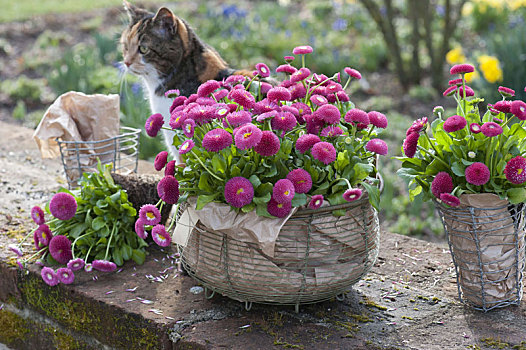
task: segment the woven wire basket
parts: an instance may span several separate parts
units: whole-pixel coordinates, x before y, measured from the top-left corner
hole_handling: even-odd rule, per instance
[[[477,208],[468,206],[461,208],[452,208],[435,201],[441,219],[445,230],[456,272],[457,279],[458,295],[461,302],[478,310],[487,311],[497,308],[520,304],[523,292],[522,285],[523,272],[525,264],[525,237],[524,204],[514,205],[507,205],[491,208]]]
[[[96,141],[66,141],[59,139],[56,140],[60,149],[61,157],[69,188],[73,188],[78,186],[77,180],[81,177],[84,172],[97,172],[97,161],[99,158],[102,164],[112,163],[114,172],[125,174],[133,173],[137,172],[138,162],[139,137],[142,130],[128,127],[121,127],[119,135],[114,137]]]
[[[271,304],[295,305],[298,312],[300,304],[314,303],[336,297],[340,300],[344,293],[370,270],[378,256],[380,228],[376,211],[366,198],[351,203],[312,210],[300,210],[290,217],[280,231],[275,247],[273,257],[267,256],[253,244],[233,239],[220,232],[209,230],[198,222],[190,234],[188,241],[182,252],[182,263],[189,274],[206,288],[206,297],[210,298],[217,292],[233,299],[244,302],[248,311],[253,302]],[[345,210],[345,216],[333,216],[332,211],[339,209]]]

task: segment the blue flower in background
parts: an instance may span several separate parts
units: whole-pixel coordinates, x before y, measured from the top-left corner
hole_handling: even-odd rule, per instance
[[[332,29],[336,31],[343,31],[347,29],[348,21],[342,18],[339,18],[335,20],[332,26]]]
[[[285,33],[285,36],[286,38],[290,38],[292,34],[291,35],[291,30],[287,29]]]
[[[302,20],[301,22],[301,26],[302,28],[306,28],[308,24],[305,20]]]
[[[444,17],[445,13],[445,10],[444,6],[438,5],[436,7],[437,14],[441,17]]]
[[[221,8],[223,17],[230,18],[242,18],[246,17],[247,12],[244,10],[240,9],[235,5],[223,5]]]
[[[118,69],[120,73],[125,73],[126,71],[125,67],[123,63],[123,62],[116,61],[112,63],[112,66]]]
[[[142,93],[141,84],[137,82],[131,85],[131,90],[134,96],[138,96],[143,94]]]

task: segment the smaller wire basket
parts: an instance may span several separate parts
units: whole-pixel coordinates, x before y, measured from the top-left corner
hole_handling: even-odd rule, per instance
[[[468,206],[456,207],[448,207],[435,200],[435,205],[440,215],[446,234],[456,273],[459,300],[463,303],[484,312],[497,308],[520,304],[523,292],[522,280],[525,263],[525,235],[524,204],[513,205],[507,204],[490,208],[484,208]]]
[[[253,302],[267,304],[295,305],[297,313],[301,304],[314,303],[334,298],[341,300],[350,287],[364,276],[374,264],[378,254],[380,229],[376,210],[371,205],[366,197],[355,202],[313,210],[309,209],[299,210],[286,221],[279,233],[272,258],[265,254],[254,244],[234,239],[222,232],[211,230],[198,222],[192,230],[182,253],[182,263],[190,275],[205,287],[207,298],[211,298],[215,292],[245,303],[245,308],[249,310]],[[333,216],[333,210],[344,210],[345,216]]]
[[[125,174],[136,173],[138,165],[139,137],[142,130],[129,127],[121,127],[119,135],[114,137],[96,141],[66,141],[59,139],[56,140],[59,146],[63,165],[68,185],[70,189],[78,186],[77,182],[84,172],[96,172],[98,159],[104,164],[112,163],[114,172]]]

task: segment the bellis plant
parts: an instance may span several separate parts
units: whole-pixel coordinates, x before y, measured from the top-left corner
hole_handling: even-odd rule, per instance
[[[324,200],[335,205],[359,199],[366,193],[373,206],[378,208],[379,196],[376,161],[378,155],[387,155],[387,145],[377,134],[388,125],[386,116],[376,111],[366,112],[356,108],[345,91],[351,79],[361,79],[361,74],[355,69],[346,67],[347,82],[342,86],[340,73],[330,77],[311,72],[305,65],[306,58],[314,51],[311,46],[294,47],[293,54],[299,58],[300,67],[291,66],[294,56],[287,56],[284,64],[275,69],[282,82],[275,86],[269,85],[265,80],[270,74],[270,68],[262,63],[257,64],[252,80],[241,76],[231,76],[222,81],[207,81],[198,88],[197,94],[186,97],[177,96],[172,105],[170,122],[162,127],[176,132],[173,141],[184,163],[159,182],[159,194],[163,201],[170,203],[183,203],[189,196],[196,197],[198,210],[211,202],[227,203],[234,210],[247,213],[255,210],[258,215],[268,217],[286,217],[293,207],[319,208]],[[147,220],[141,216],[136,233],[142,237],[147,234],[144,224]],[[147,122],[146,128],[152,131],[155,119],[152,115]],[[153,228],[152,232],[162,241],[163,231]],[[191,129],[185,130],[185,123],[190,123]]]
[[[144,262],[146,255],[145,248],[148,244],[134,232],[136,211],[128,200],[127,194],[119,185],[114,183],[110,173],[111,165],[104,166],[99,162],[98,167],[99,173],[84,173],[79,189],[73,190],[62,189],[54,195],[44,210],[38,206],[31,209],[31,216],[37,227],[27,235],[33,237],[36,252],[28,257],[18,248],[25,240],[10,249],[19,255],[20,266],[36,259],[50,266],[42,268],[42,278],[48,285],[53,286],[59,283],[66,284],[74,283],[75,272],[84,268],[87,272],[93,269],[101,271],[113,271],[127,260],[133,260],[140,265]],[[160,220],[160,214],[154,205],[141,210],[140,217],[151,225],[157,224]],[[63,265],[67,267],[60,267],[55,271],[51,266]],[[53,217],[46,221],[45,213],[49,214]],[[165,160],[161,168],[167,166]]]
[[[433,111],[436,118],[432,121],[426,117],[416,120],[408,130],[402,148],[403,156],[398,158],[402,163],[402,168],[398,171],[398,175],[408,180],[411,199],[417,195],[423,195],[425,199],[435,199],[450,206],[460,205],[459,197],[463,194],[484,193],[494,193],[514,204],[526,201],[526,102],[519,100],[512,100],[515,94],[514,90],[501,86],[498,90],[503,99],[487,106],[487,112],[480,114],[479,106],[484,100],[476,96],[472,89],[466,85],[465,75],[473,71],[474,67],[468,64],[460,64],[452,67],[450,72],[455,78],[449,81],[449,86],[444,92],[444,96],[451,96],[458,104],[454,115],[446,116],[443,107],[437,106]]]

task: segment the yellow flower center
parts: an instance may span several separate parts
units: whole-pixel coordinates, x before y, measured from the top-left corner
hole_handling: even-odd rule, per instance
[[[45,232],[42,232],[42,237],[44,240],[48,237],[47,236]]]
[[[281,204],[277,204],[278,209],[279,208],[282,208],[283,206],[283,204],[279,203]]]
[[[523,171],[525,169],[520,168],[517,170],[517,174],[520,175]]]
[[[244,189],[243,188],[239,188],[236,192],[237,196],[238,195],[242,193],[244,193]]]
[[[284,195],[287,196],[290,194],[290,190],[289,192],[288,190],[284,192]]]
[[[248,132],[243,135],[244,139],[249,138],[252,134],[252,132]]]
[[[299,184],[301,184],[307,182],[304,180],[300,180],[296,182]]]
[[[155,215],[151,212],[147,212],[146,215],[148,219],[154,219],[155,217]]]

